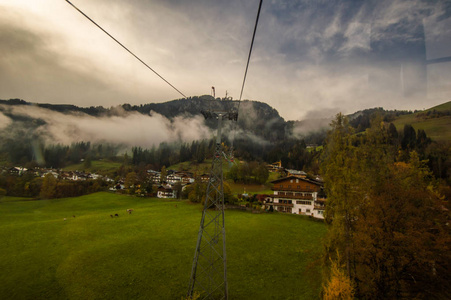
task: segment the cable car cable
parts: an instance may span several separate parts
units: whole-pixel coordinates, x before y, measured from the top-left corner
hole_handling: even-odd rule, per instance
[[[233,161],[233,147],[235,136],[237,123],[238,121],[240,104],[242,99],[242,95],[243,93],[247,75],[249,65],[254,43],[257,28],[260,14],[263,0],[260,0],[259,6],[258,10],[255,24],[252,38],[248,57],[244,76],[239,100],[238,99],[237,117],[234,126],[233,130],[233,134],[231,144],[230,156],[232,161]]]
[[[64,0],[68,3],[75,9],[84,16],[95,25],[111,38],[123,48],[132,55],[149,69],[164,81],[175,90],[185,98],[187,98],[185,95],[169,82],[157,72],[147,64],[131,51],[105,30],[93,20],[78,8],[68,0]]]

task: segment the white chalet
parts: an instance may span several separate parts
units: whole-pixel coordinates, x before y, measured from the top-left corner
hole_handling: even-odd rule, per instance
[[[288,177],[279,179],[271,182],[274,184],[273,189],[274,193],[272,196],[272,203],[265,203],[271,207],[272,205],[275,211],[304,215],[308,215],[317,218],[323,219],[324,208],[326,199],[323,195],[321,182],[295,176],[290,176]]]
[[[171,174],[167,176],[166,179],[167,182],[172,185],[178,182],[181,182],[181,177],[175,174]]]
[[[175,190],[174,191],[170,185],[162,185],[158,187],[157,196],[159,198],[175,198],[177,197],[176,193],[177,194]]]

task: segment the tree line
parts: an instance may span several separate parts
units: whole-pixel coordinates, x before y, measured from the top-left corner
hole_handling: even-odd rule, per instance
[[[52,174],[48,174],[44,177],[37,177],[32,174],[25,174],[21,176],[6,174],[0,174],[0,189],[4,195],[20,197],[31,197],[41,199],[47,199],[71,197],[75,197],[99,191],[106,190],[108,184],[104,181],[99,179],[95,180],[75,181],[64,180],[55,178]]]
[[[442,188],[447,185],[445,181],[435,178],[429,168],[427,160],[423,159],[427,153],[418,154],[424,148],[425,138],[423,132],[415,133],[415,138],[411,127],[405,127],[402,138],[396,136],[392,126],[383,121],[380,117],[372,118],[370,127],[362,134],[358,135],[345,116],[339,114],[332,123],[321,157],[321,170],[328,199],[324,218],[329,228],[325,248],[324,262],[327,267],[323,292],[324,299],[446,299],[450,298],[451,276],[449,272],[451,265],[451,232],[449,226],[449,213]]]

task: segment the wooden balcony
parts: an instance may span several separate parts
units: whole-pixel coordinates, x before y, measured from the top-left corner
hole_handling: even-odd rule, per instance
[[[272,187],[271,190],[276,191],[283,191],[300,192],[316,192],[317,190],[312,188],[310,189],[303,187],[305,188],[297,188],[297,186],[289,187],[284,187],[274,186],[276,187]]]
[[[270,203],[274,206],[278,206],[289,207],[293,207],[293,204],[291,203]]]
[[[311,201],[313,200],[313,196],[311,195],[306,196],[298,195],[283,195],[279,194],[277,195],[273,195],[273,198],[281,198],[288,199],[303,200],[307,200]]]

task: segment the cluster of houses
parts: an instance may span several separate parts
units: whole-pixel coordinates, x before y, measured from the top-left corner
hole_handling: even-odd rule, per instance
[[[306,173],[302,171],[281,168],[281,161],[267,166],[269,171],[282,173],[284,177],[271,182],[273,185],[273,195],[260,195],[263,208],[285,213],[305,215],[323,219],[326,200],[326,196],[323,189],[323,181],[319,178],[308,178]],[[156,196],[160,198],[177,198],[177,191],[183,190],[187,186],[195,182],[194,174],[190,172],[169,170],[167,172],[166,177],[163,181],[161,172],[153,170],[147,170],[148,180],[154,184],[157,188]],[[48,174],[52,174],[56,178],[67,180],[79,181],[91,179],[102,179],[108,182],[113,182],[113,179],[96,174],[77,171],[66,171],[55,169],[37,168],[29,170],[21,167],[13,167],[13,168],[1,170],[15,175],[32,174],[36,176],[44,177]],[[209,182],[209,174],[202,174],[196,178],[202,182]],[[109,190],[124,189],[124,180],[122,180]]]
[[[195,182],[195,177],[192,172],[182,171],[167,170],[165,178],[162,178],[161,172],[153,170],[147,170],[147,180],[157,187],[156,190],[157,190],[156,195],[159,198],[178,198],[177,191],[182,190],[187,186]],[[197,178],[202,182],[209,182],[209,174],[202,174]],[[109,190],[114,190],[124,188],[123,182],[125,181],[121,180],[119,184],[115,187]],[[178,185],[181,188],[177,188]]]
[[[13,175],[17,175],[19,176],[27,174],[32,175],[38,177],[44,177],[49,174],[53,175],[55,178],[59,179],[75,181],[83,181],[91,179],[92,180],[100,179],[104,180],[108,182],[113,182],[113,179],[108,177],[93,173],[88,173],[80,171],[64,171],[60,169],[44,168],[37,167],[32,169],[28,169],[23,167],[13,167],[11,168],[2,170],[2,173],[8,173]]]
[[[158,198],[177,198],[177,189],[174,187],[179,184],[182,190],[187,186],[195,182],[194,174],[192,172],[168,170],[167,173],[166,180],[164,181],[158,186],[157,195]],[[152,170],[148,170],[148,173],[152,174],[151,179],[154,183],[159,183],[161,179],[161,172],[154,171]],[[197,178],[202,182],[208,182],[210,175],[208,174],[202,174]]]

